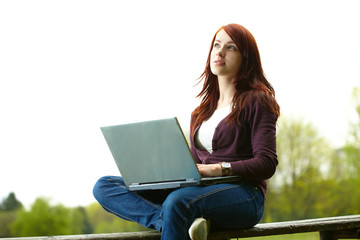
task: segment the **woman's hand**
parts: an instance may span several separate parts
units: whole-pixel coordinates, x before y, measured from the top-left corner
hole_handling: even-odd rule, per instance
[[[221,165],[217,163],[218,164],[197,164],[197,166],[201,175],[204,177],[217,177],[222,176],[222,169]]]

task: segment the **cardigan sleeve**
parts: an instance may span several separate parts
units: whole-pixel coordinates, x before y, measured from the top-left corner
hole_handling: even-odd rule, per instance
[[[190,148],[193,158],[196,163],[201,163],[201,161],[198,155],[196,150],[195,145],[194,139],[192,135],[191,130],[194,124],[195,120],[196,117],[194,113],[193,112],[191,116],[190,127]]]
[[[247,126],[249,127],[252,151],[253,157],[239,161],[235,161],[231,163],[234,175],[239,175],[244,179],[254,181],[269,179],[275,172],[278,161],[276,151],[276,124],[277,118],[275,114],[268,111],[260,102],[253,98],[253,101],[249,101],[244,110],[243,120],[247,122]]]

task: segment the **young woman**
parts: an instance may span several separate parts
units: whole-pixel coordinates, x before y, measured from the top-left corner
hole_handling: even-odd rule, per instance
[[[242,181],[234,183],[227,183],[205,186],[187,187],[169,191],[158,191],[128,192],[121,177],[109,176],[99,179],[94,188],[94,196],[104,209],[124,219],[136,222],[146,227],[156,229],[162,233],[161,239],[206,239],[210,228],[250,228],[259,222],[264,212],[264,203],[268,179],[274,174],[278,162],[276,152],[276,123],[280,110],[275,98],[274,90],[263,74],[259,52],[254,38],[250,32],[241,25],[230,24],[220,28],[213,38],[205,69],[201,77],[204,82],[203,88],[199,95],[202,100],[200,106],[196,108],[192,114],[190,128],[191,150],[200,172],[204,176],[241,175]]]

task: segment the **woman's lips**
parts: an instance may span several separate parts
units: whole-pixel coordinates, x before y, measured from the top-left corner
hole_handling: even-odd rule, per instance
[[[214,63],[216,66],[220,66],[225,64],[226,63],[222,60],[215,60]]]

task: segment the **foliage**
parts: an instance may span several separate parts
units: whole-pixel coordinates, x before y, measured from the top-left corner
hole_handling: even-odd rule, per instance
[[[355,101],[357,117],[358,121],[351,124],[349,139],[345,146],[340,149],[333,149],[318,133],[315,127],[311,124],[307,123],[300,119],[287,119],[282,117],[279,121],[277,140],[277,149],[279,161],[278,171],[270,181],[264,217],[263,221],[267,222],[343,215],[356,214],[360,214],[360,188],[359,190],[360,181],[360,89],[355,89],[353,94]]]
[[[94,228],[94,233],[105,233],[124,232],[143,231],[148,229],[139,225],[139,224],[127,221],[124,220],[119,218],[114,215],[107,212],[97,203],[92,203],[94,204],[89,205],[86,210],[87,210],[89,218],[91,224]]]
[[[315,127],[310,123],[306,123],[300,119],[288,119],[283,117],[279,119],[279,127],[277,138],[277,148],[278,158],[280,159],[278,169],[275,178],[281,178],[276,180],[291,186],[295,185],[298,180],[302,178],[308,185],[318,180],[324,172],[320,167],[324,164],[328,164],[329,159],[332,158],[331,149],[327,142],[318,133]]]
[[[0,237],[11,237],[10,225],[11,225],[14,220],[15,222],[16,216],[16,210],[22,207],[22,202],[18,201],[15,195],[15,193],[11,192],[8,196],[1,201],[0,206]]]
[[[42,198],[38,198],[32,205],[30,210],[21,209],[18,213],[16,220],[12,224],[11,228],[13,236],[39,236],[56,235],[71,234],[70,228],[70,223],[68,220],[69,214],[70,214],[68,209],[61,205],[54,206],[50,206],[49,200]]]
[[[75,208],[69,209],[70,211],[70,218],[69,216],[70,224],[70,230],[71,234],[89,234],[93,233],[93,227],[91,224],[87,215],[86,209],[83,207],[77,207]]]
[[[350,176],[355,179],[359,177],[360,173],[360,88],[355,88],[353,91],[353,100],[355,107],[355,111],[357,115],[357,122],[354,122],[350,124],[350,133],[346,144],[342,149],[344,153],[345,157],[347,161],[346,164],[347,164],[349,173],[351,173]]]
[[[319,233],[317,232],[310,232],[310,233],[292,234],[277,235],[271,236],[258,237],[246,238],[240,238],[243,240],[318,240],[319,238]],[[236,239],[231,239],[234,240]]]
[[[27,209],[21,208],[16,211],[0,211],[0,223],[2,227],[0,229],[0,237],[14,237],[37,236],[62,235],[75,234],[107,233],[139,231],[147,230],[147,228],[141,226],[136,223],[125,221],[107,212],[97,203],[92,204],[85,208],[84,207],[68,208],[60,204],[56,205],[51,205],[49,200],[44,198],[37,198],[28,211]]]
[[[318,213],[313,207],[316,205],[319,198],[320,183],[325,175],[327,168],[323,167],[324,163],[330,165],[329,160],[332,156],[330,147],[323,138],[319,136],[314,126],[299,119],[294,120],[281,118],[279,121],[279,132],[277,138],[277,148],[279,163],[277,172],[271,182],[272,186],[269,195],[273,199],[268,206],[271,216],[277,220],[284,220],[308,218],[316,217]]]
[[[16,218],[16,210],[11,210],[13,211],[0,211],[0,238],[11,237],[12,235],[11,236],[10,226],[12,223]]]
[[[53,206],[50,205],[50,200],[43,198],[38,198],[32,205],[29,211],[28,211],[23,208],[18,211],[16,219],[13,222],[10,227],[12,236],[18,236],[22,237],[27,236],[42,236],[55,235],[78,234],[89,234],[93,232],[93,228],[87,216],[86,210],[82,207],[72,208],[68,208],[60,204]]]
[[[3,200],[0,204],[0,211],[10,211],[18,209],[22,207],[22,203],[16,199],[15,193],[11,192],[12,193],[9,193],[8,197],[4,199]]]

